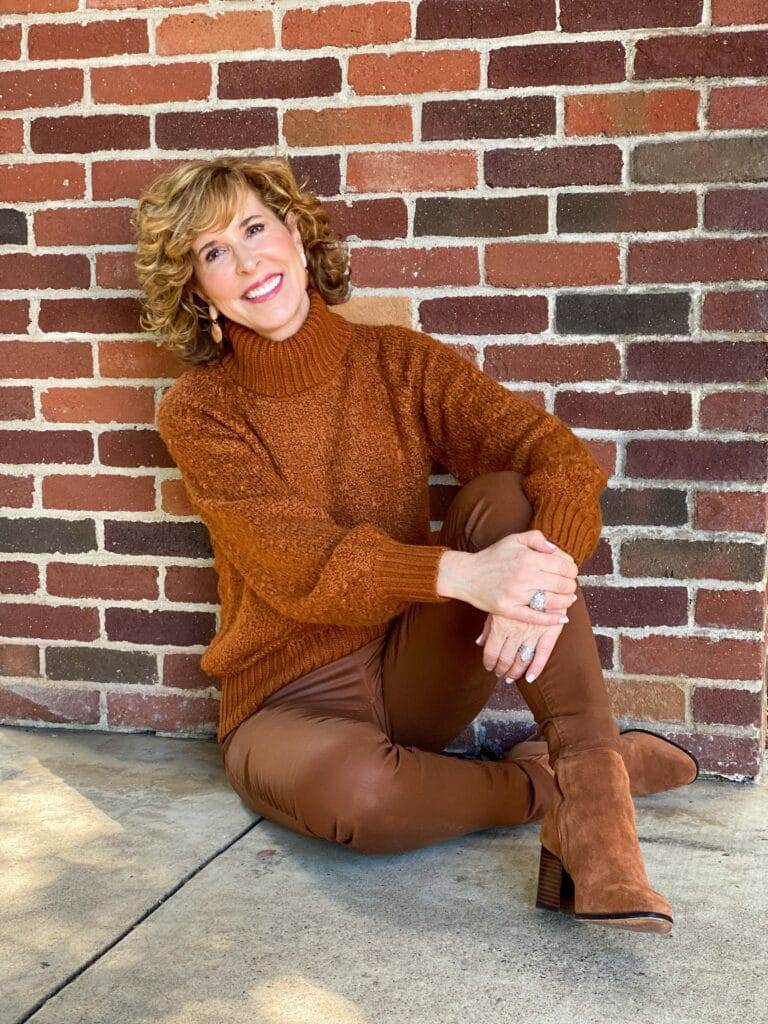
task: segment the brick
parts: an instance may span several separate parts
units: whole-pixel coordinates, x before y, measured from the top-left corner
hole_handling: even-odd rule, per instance
[[[112,564],[92,565],[50,561],[47,567],[48,594],[73,598],[133,600],[154,600],[158,598],[158,567],[149,565]]]
[[[91,377],[93,373],[93,359],[90,345],[84,343],[70,342],[63,343],[32,341],[9,341],[0,343],[0,363],[3,367],[3,374],[6,379],[23,379],[78,378]]]
[[[27,243],[28,235],[26,214],[22,210],[8,209],[0,209],[0,244],[17,245],[23,245]],[[3,280],[4,287],[8,287]]]
[[[768,331],[768,294],[763,286],[746,291],[715,291],[704,294],[701,321],[703,331]]]
[[[0,322],[4,334],[21,334],[27,332],[29,324],[29,302],[25,300],[0,300]],[[4,375],[8,375],[5,365],[3,365]],[[0,353],[4,349],[0,347]]]
[[[739,231],[768,231],[768,188],[724,188],[720,189],[712,188],[707,191],[704,200],[704,227],[708,230]]]
[[[92,177],[93,199],[98,201],[128,198],[136,199],[156,177],[177,167],[180,161],[176,160],[102,160],[94,159],[92,165]]]
[[[74,68],[42,69],[0,72],[0,92],[4,111],[44,107],[60,107],[72,104],[82,99],[84,83],[83,71]]]
[[[78,7],[78,0],[0,0],[0,14],[4,15],[18,13],[22,14],[37,13],[49,13],[75,11]]]
[[[168,566],[165,575],[165,595],[169,600],[181,602],[219,604],[217,584],[217,574],[213,568],[202,568],[186,566]]]
[[[220,690],[220,681],[208,675],[199,666],[200,654],[190,654],[169,652],[164,655],[162,685],[182,689],[205,689],[212,688]]]
[[[765,480],[768,476],[768,442],[660,439],[655,438],[646,440],[629,440],[626,445],[625,472],[628,477],[640,477],[700,480]]]
[[[628,136],[680,131],[695,131],[698,126],[699,93],[693,90],[677,89],[673,90],[662,90],[581,94],[565,96],[565,131],[568,136],[613,135]]]
[[[753,630],[762,630],[765,616],[765,591],[743,590],[719,590],[699,588],[696,593],[695,620],[697,625],[723,628]]]
[[[621,184],[623,156],[620,148],[616,145],[562,146],[556,145],[534,150],[520,147],[486,151],[484,158],[484,174],[486,183],[492,187],[514,187],[521,188],[575,185]]]
[[[45,508],[87,511],[130,511],[153,512],[155,507],[154,482],[153,478],[120,477],[109,473],[100,476],[62,475],[51,474],[43,479],[42,503]]]
[[[295,49],[317,49],[319,39],[324,46],[347,47],[359,48],[366,45],[380,45],[408,40],[411,36],[410,3],[390,2],[351,4],[343,7],[327,6],[318,10],[286,10],[283,16],[281,30],[280,45],[284,50]]]
[[[29,57],[33,60],[83,59],[133,53],[146,53],[148,49],[147,22],[143,19],[90,21],[83,24],[68,22],[31,25],[29,29]]]
[[[11,676],[40,676],[39,659],[39,654],[37,646],[29,644],[15,644],[5,643],[0,645],[0,675]]]
[[[426,190],[446,191],[473,188],[477,185],[477,159],[475,153],[468,150],[456,150],[441,148],[439,152],[423,151],[412,151],[350,152],[347,156],[347,188],[349,192],[395,191],[399,193]]]
[[[699,763],[701,772],[723,775],[729,778],[755,778],[759,775],[762,758],[762,743],[758,737],[742,737],[720,734],[679,733],[666,734],[668,738],[682,746],[696,757]]]
[[[155,430],[149,429],[143,430],[136,429],[132,430],[114,430],[103,432],[99,437],[99,460],[105,466],[129,467],[133,466],[166,468],[174,464],[160,436]]]
[[[42,332],[109,333],[136,333],[139,329],[138,319],[142,307],[138,300],[131,298],[115,298],[113,299],[76,299],[42,300],[40,308],[39,325]]]
[[[206,64],[174,63],[159,66],[95,67],[91,69],[91,86],[93,99],[97,103],[130,105],[175,102],[208,98],[211,86],[211,68]]]
[[[547,326],[547,316],[546,299],[542,296],[530,296],[510,295],[494,296],[477,295],[427,299],[419,302],[419,314],[423,331],[447,334],[469,334],[474,335],[532,333],[544,331]]]
[[[28,721],[36,723],[43,722],[89,725],[99,723],[99,692],[82,688],[72,689],[22,683],[12,684],[7,682],[0,685],[0,716],[5,724]]]
[[[198,515],[190,501],[182,479],[165,479],[161,484],[160,508],[169,515],[181,516]]]
[[[533,137],[553,134],[556,128],[555,97],[541,96],[526,96],[501,99],[468,99],[422,102],[421,140],[452,139]]]
[[[35,118],[31,124],[31,143],[33,151],[39,153],[89,153],[113,149],[145,149],[149,144],[149,119],[143,116],[110,114],[110,115],[49,117]]]
[[[598,586],[584,588],[584,595],[591,622],[598,627],[630,628],[663,625],[685,625],[687,621],[687,608],[688,596],[686,587],[643,587],[639,586],[625,587]]]
[[[141,644],[184,646],[209,644],[215,633],[215,616],[214,612],[154,611],[121,606],[106,608],[104,612],[105,630],[109,641],[124,641]]]
[[[124,651],[102,648],[95,645],[84,647],[74,646],[58,648],[50,645],[46,650],[46,672],[49,679],[108,683],[152,685],[158,683],[157,659],[155,655],[137,651]]]
[[[31,475],[23,476],[13,476],[6,474],[0,474],[0,504],[8,508],[31,508],[33,503],[33,479]]]
[[[272,11],[244,10],[219,13],[216,17],[205,14],[172,15],[160,21],[156,29],[157,54],[166,55],[201,53],[219,53],[224,51],[272,48],[275,44]]]
[[[712,0],[712,12],[711,17],[713,25],[724,25],[753,24],[765,21],[765,0]]]
[[[186,150],[199,148],[201,139],[215,139],[219,148],[253,148],[275,144],[277,140],[277,111],[269,108],[258,108],[250,110],[225,109],[203,112],[174,112],[157,114],[155,132],[157,146],[162,149]]]
[[[768,351],[766,347],[747,342],[713,341],[674,342],[652,341],[630,342],[626,349],[626,376],[633,381],[676,381],[685,383],[738,381],[745,382],[764,380],[768,366]]]
[[[218,97],[226,99],[257,98],[296,98],[329,96],[339,93],[341,86],[341,69],[339,61],[334,57],[321,57],[298,60],[254,60],[219,63]]]
[[[85,5],[87,9],[97,9],[116,10],[128,8],[157,8],[181,6],[191,6],[205,2],[204,0],[86,0]]]
[[[695,529],[765,533],[768,522],[768,495],[755,492],[705,490],[694,493],[694,506],[693,525]]]
[[[725,724],[739,726],[760,726],[764,713],[762,693],[731,688],[697,687],[693,693],[692,708],[694,722]]]
[[[0,442],[2,443],[3,461],[9,464],[30,464],[61,463],[82,464],[91,462],[93,454],[93,438],[88,430],[13,430],[0,430]],[[19,522],[17,533],[19,538],[28,530],[36,529],[38,521],[24,520]],[[48,529],[48,520],[42,520],[43,526]],[[75,526],[69,522],[68,526]]]
[[[169,557],[198,558],[211,559],[212,551],[207,529],[202,522],[155,522],[119,520],[104,520],[104,548],[108,551],[125,555],[147,555]]]
[[[622,541],[620,571],[624,577],[653,577],[679,579],[721,579],[754,582],[762,579],[764,556],[763,550],[759,544],[732,542],[694,541],[650,537]]]
[[[662,683],[643,680],[621,679],[613,679],[607,678],[606,682],[613,714],[618,717],[641,722],[681,722],[685,720],[685,690],[671,682]]]
[[[54,163],[48,163],[4,165],[0,166],[0,202],[38,202],[69,198],[83,198],[85,193],[84,168],[79,164],[58,161]]]
[[[327,200],[323,203],[334,231],[344,238],[377,239],[406,238],[408,231],[408,216],[406,204],[401,197],[394,197],[367,200],[363,199],[354,201],[342,200]],[[414,234],[434,234],[431,230],[419,231],[414,228]],[[415,221],[419,219],[417,198]]]
[[[0,278],[3,282],[3,287],[9,289],[17,289],[88,288],[90,281],[90,265],[87,257],[83,255],[34,255],[27,253],[16,253],[7,255],[0,255]]]
[[[600,503],[604,525],[655,525],[676,526],[687,525],[688,517],[685,490],[679,489],[644,486],[639,488],[623,487],[609,487],[600,494]]]
[[[547,242],[523,242],[487,245],[485,261],[487,282],[494,287],[512,287],[596,285],[618,283],[620,279],[619,250],[615,242]]]
[[[411,290],[415,287],[458,286],[478,285],[480,281],[479,256],[475,247],[443,247],[435,246],[429,249],[411,249],[404,246],[397,249],[368,247],[354,249],[356,283],[360,287],[370,287],[405,288]]]
[[[34,214],[34,233],[37,244],[43,246],[78,245],[126,245],[135,243],[135,236],[130,219],[133,207],[103,207],[91,205],[87,207],[62,207],[37,210]]]
[[[3,603],[3,629],[5,634],[9,636],[41,639],[93,641],[99,637],[99,610],[94,607],[78,607],[71,605],[36,604],[32,601],[14,603],[7,601]]]
[[[411,142],[413,138],[412,114],[409,106],[345,107],[341,106],[317,110],[301,109],[286,110],[283,115],[283,134],[287,143],[292,146],[353,145],[372,143],[386,143]]]
[[[562,31],[577,32],[605,30],[687,26],[700,24],[702,18],[703,0],[655,0],[651,3],[638,4],[632,0],[560,0],[560,23]]]
[[[21,51],[21,25],[9,25],[0,28],[0,59],[5,60],[13,60],[19,58]]]
[[[550,384],[591,380],[615,380],[620,373],[620,356],[614,343],[593,343],[577,345],[547,342],[543,344],[523,344],[485,345],[483,370],[497,380],[521,380],[540,381]],[[524,333],[509,327],[510,333]]]
[[[687,332],[690,302],[690,296],[683,292],[653,293],[577,293],[557,295],[555,299],[556,317],[556,330],[562,334],[649,334],[664,333],[675,334]]]
[[[624,431],[635,430],[680,430],[692,427],[691,395],[682,393],[662,393],[650,391],[636,391],[627,393],[582,391],[558,391],[555,401],[555,413],[572,428],[592,428]]]
[[[15,561],[13,562],[0,562],[0,593],[7,594],[34,594],[40,585],[40,571],[37,565],[26,562]]]
[[[694,636],[652,635],[644,637],[620,636],[622,665],[626,672],[678,675],[682,677],[751,680],[760,679],[765,659],[763,645],[758,641],[730,639],[715,640],[709,637]]]
[[[768,62],[768,32],[763,31],[736,32],[656,36],[638,40],[636,44],[634,66],[634,78],[641,79],[763,76]]]
[[[21,119],[9,119],[0,119],[0,153],[21,153],[24,147],[23,128],[23,123]]]
[[[522,4],[515,0],[497,0],[492,4],[484,0],[464,0],[460,5],[453,0],[421,0],[416,9],[416,39],[452,38],[467,39],[522,35],[540,31],[556,30],[555,3],[551,0],[534,4]]]
[[[420,197],[415,198],[414,226],[413,230],[414,236],[427,235],[488,238],[530,234],[545,234],[548,229],[548,203],[546,195],[532,196],[513,196],[500,198]]]
[[[380,53],[349,54],[347,75],[349,84],[355,95],[414,95],[427,92],[476,90],[480,88],[480,55],[477,51],[463,50],[410,51],[392,54]]]
[[[768,86],[737,86],[713,89],[710,96],[707,120],[709,127],[714,129],[735,128],[755,128],[768,127]]]
[[[215,734],[218,717],[219,701],[213,698],[203,697],[188,698],[176,695],[160,695],[144,692],[113,693],[106,694],[107,708],[107,722],[110,729],[133,727],[143,732],[186,733],[192,731],[196,733],[203,729]]]
[[[697,227],[696,197],[693,191],[678,193],[664,192],[637,191],[628,193],[583,193],[562,194],[557,197],[557,229],[561,232],[605,233],[685,230]]]
[[[2,386],[0,390],[0,419],[4,420],[25,419],[32,419],[36,416],[34,405],[33,392],[31,387],[8,387]]]
[[[754,136],[655,143],[637,143],[630,157],[630,181],[644,184],[685,182],[700,183],[711,181],[764,181],[768,174],[768,136]]]
[[[675,241],[631,242],[629,247],[627,271],[629,283],[662,282],[725,281],[746,279],[761,280],[768,275],[768,239],[748,238],[744,239],[696,239]]]
[[[623,82],[625,78],[625,49],[620,41],[543,44],[527,43],[523,46],[501,47],[490,51],[488,65],[488,87],[493,88],[527,87],[554,85],[585,84],[592,85],[613,82]]]
[[[134,262],[136,253],[128,252],[108,252],[96,254],[96,272],[95,277],[96,283],[100,288],[129,290],[140,289]]]
[[[708,430],[715,430],[719,429],[763,433],[768,433],[768,394],[764,390],[758,391],[722,391],[702,396],[700,403],[700,414],[699,419],[701,427]]]
[[[523,718],[508,719],[492,718],[486,715],[482,715],[476,720],[479,734],[478,747],[482,745],[498,756],[503,755],[517,743],[523,741],[536,732],[536,724],[528,711]],[[495,693],[504,685],[506,691],[513,691],[515,687],[500,683]],[[516,699],[510,692],[510,700]]]

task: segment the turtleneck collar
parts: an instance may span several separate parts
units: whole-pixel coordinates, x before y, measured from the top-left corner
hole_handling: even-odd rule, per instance
[[[282,340],[272,340],[249,327],[223,317],[223,326],[233,348],[222,357],[221,365],[237,382],[256,393],[267,396],[287,396],[327,380],[338,367],[351,339],[352,324],[339,315],[330,311],[322,295],[310,285],[308,291],[310,304],[308,313],[303,323],[294,334]]]

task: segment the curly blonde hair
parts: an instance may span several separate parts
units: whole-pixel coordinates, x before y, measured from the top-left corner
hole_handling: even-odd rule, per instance
[[[243,190],[255,188],[262,202],[282,220],[292,211],[306,252],[309,285],[319,292],[330,306],[349,299],[349,254],[346,242],[332,231],[327,213],[315,195],[306,190],[306,178],[299,187],[287,159],[279,156],[261,157],[246,155],[188,162],[155,179],[141,195],[131,218],[137,237],[137,254],[134,264],[144,295],[140,326],[160,336],[156,343],[189,364],[216,363],[231,347],[226,335],[221,345],[215,345],[210,336],[210,318],[205,302],[191,290],[194,271],[191,252],[192,239],[199,233],[227,223],[235,216]]]

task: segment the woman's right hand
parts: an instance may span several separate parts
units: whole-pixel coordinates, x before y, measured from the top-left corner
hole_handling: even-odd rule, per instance
[[[507,535],[489,546],[476,552],[449,552],[462,555],[462,561],[451,574],[452,595],[480,609],[505,618],[543,626],[557,623],[576,598],[576,582],[578,567],[571,555],[557,548],[551,549],[541,530],[530,530],[523,533]],[[547,611],[537,611],[528,605],[536,589],[547,594]]]

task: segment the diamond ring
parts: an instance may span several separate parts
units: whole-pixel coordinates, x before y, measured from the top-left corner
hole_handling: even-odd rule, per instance
[[[529,663],[532,659],[535,652],[534,648],[527,644],[524,644],[519,647],[517,654],[519,659],[525,664]]]
[[[529,606],[535,610],[543,611],[546,607],[546,593],[542,590],[536,590],[529,602]]]

